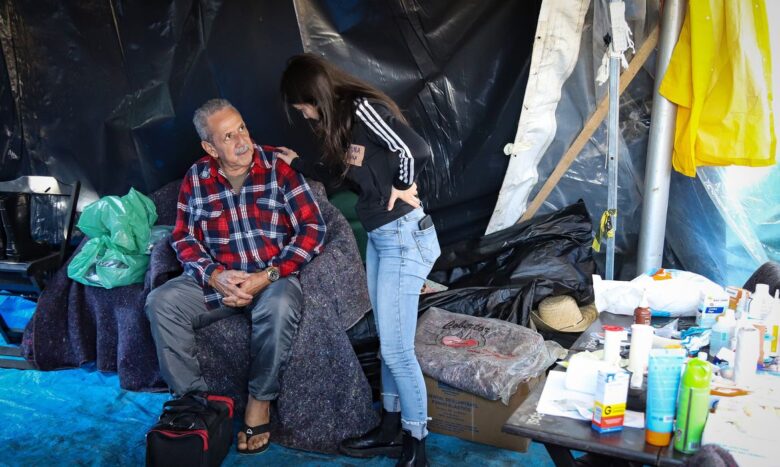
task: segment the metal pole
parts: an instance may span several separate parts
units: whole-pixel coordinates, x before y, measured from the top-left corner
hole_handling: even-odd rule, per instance
[[[668,205],[671,174],[671,164],[677,107],[659,94],[658,89],[667,69],[674,48],[678,40],[685,13],[686,0],[665,0],[663,8],[659,40],[652,111],[645,173],[644,192],[637,262],[637,274],[661,267]]]
[[[621,60],[618,56],[609,58],[609,98],[608,121],[608,194],[607,207],[612,231],[616,233],[617,227],[617,201],[618,179],[618,139],[620,131],[619,126],[619,84]],[[606,280],[613,280],[614,274],[615,236],[611,235],[606,238]]]

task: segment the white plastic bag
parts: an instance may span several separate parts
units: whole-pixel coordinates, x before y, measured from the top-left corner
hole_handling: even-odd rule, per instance
[[[700,302],[702,293],[723,294],[723,288],[703,276],[691,272],[669,269],[661,269],[652,275],[643,274],[630,281],[611,281],[603,280],[599,275],[593,275],[593,285],[595,297],[595,304],[599,312],[606,311],[617,314],[632,315],[640,302],[643,291],[647,291],[647,297],[653,316],[665,316],[672,317],[695,316]]]

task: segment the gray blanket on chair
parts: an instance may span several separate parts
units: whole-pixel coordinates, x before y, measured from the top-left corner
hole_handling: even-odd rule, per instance
[[[328,228],[324,251],[301,271],[301,281],[304,293],[304,309],[288,362],[281,376],[281,391],[273,412],[272,441],[295,448],[327,452],[333,451],[342,439],[364,433],[376,424],[376,415],[372,409],[370,388],[345,332],[370,308],[365,277],[356,245],[348,223],[337,209],[328,202],[321,184],[312,182],[311,186]],[[117,371],[122,388],[133,390],[160,390],[166,387],[161,378],[148,323],[143,311],[143,304],[149,292],[182,271],[168,240],[155,245],[145,283],[108,290],[76,284],[67,277],[67,264],[55,275],[40,298],[36,313],[25,330],[23,351],[27,359],[42,370],[72,367],[94,360],[100,371]],[[250,323],[244,315],[237,315],[215,323],[197,331],[198,358],[205,379],[213,392],[233,396],[237,404],[237,416],[241,416],[246,400]],[[160,224],[174,224],[178,183],[171,183],[150,196],[157,206]]]

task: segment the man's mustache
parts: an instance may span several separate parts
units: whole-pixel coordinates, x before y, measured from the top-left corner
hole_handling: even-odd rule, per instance
[[[239,147],[234,151],[235,155],[239,156],[244,154],[245,153],[250,149],[250,145],[247,144]]]

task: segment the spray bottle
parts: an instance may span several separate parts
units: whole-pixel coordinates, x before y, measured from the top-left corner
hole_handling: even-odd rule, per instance
[[[699,358],[691,359],[687,365],[682,380],[679,396],[679,403],[677,412],[674,448],[678,451],[688,454],[693,453],[698,450],[701,444],[702,435],[709,411],[711,372],[710,364],[706,360],[706,353],[700,353]]]

